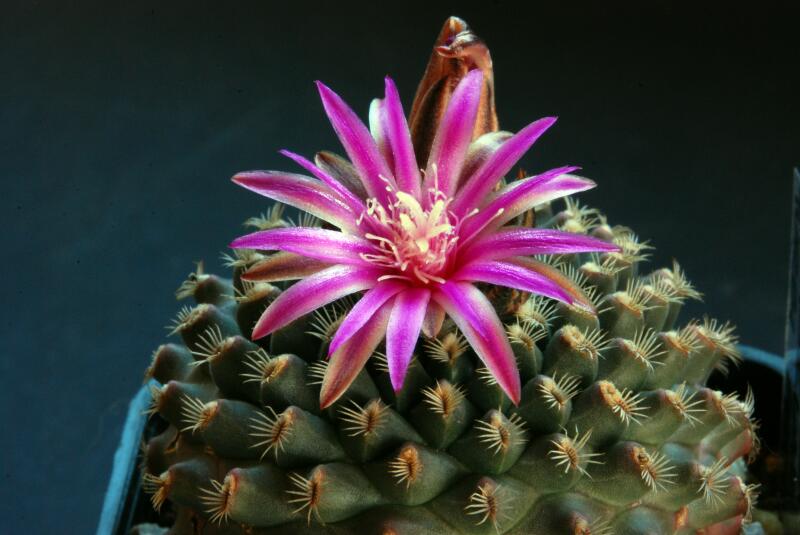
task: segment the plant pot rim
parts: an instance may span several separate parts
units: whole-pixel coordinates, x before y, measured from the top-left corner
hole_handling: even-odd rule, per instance
[[[131,527],[133,513],[140,485],[137,461],[140,442],[148,419],[146,413],[151,400],[150,387],[156,383],[152,380],[140,388],[130,402],[121,435],[120,442],[114,454],[112,470],[103,503],[96,533],[98,535],[127,534]]]

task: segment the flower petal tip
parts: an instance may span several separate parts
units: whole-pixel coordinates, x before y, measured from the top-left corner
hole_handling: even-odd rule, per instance
[[[323,100],[326,100],[332,96],[337,95],[334,91],[320,80],[317,80],[314,82]]]
[[[557,116],[547,116],[549,117],[544,117],[533,122],[532,125],[537,125],[540,129],[540,135],[544,134],[548,130],[557,122],[558,118]]]
[[[329,87],[320,80],[314,81],[323,104],[323,106],[327,108],[331,100],[335,99],[338,95]]]
[[[268,330],[258,325],[254,328],[250,338],[254,341],[265,337],[271,333]]]
[[[243,187],[248,188],[257,181],[258,175],[262,175],[265,173],[262,171],[243,171],[235,174],[231,179],[232,182],[238,185]]]
[[[240,275],[240,277],[243,281],[254,282],[259,282],[260,280],[258,276],[254,274],[246,272],[245,272]]]
[[[338,396],[334,396],[327,392],[320,392],[320,409],[322,410],[326,409],[332,405],[338,398]]]
[[[242,245],[242,237],[235,239],[229,243],[228,247],[232,249],[246,248]]]
[[[520,372],[516,371],[516,376],[515,380],[512,380],[511,384],[506,385],[503,389],[506,394],[513,404],[515,406],[519,406],[521,399],[521,390],[522,388],[519,373]]]
[[[398,102],[400,99],[399,95],[399,91],[397,87],[392,78],[387,75],[384,80],[384,92],[385,96],[384,100],[391,98],[395,98]]]
[[[595,307],[589,302],[581,299],[571,298],[568,303],[571,306],[575,307],[588,313],[592,315],[597,315],[597,311]]]
[[[568,171],[562,176],[566,183],[575,188],[575,192],[585,191],[596,188],[597,184],[594,180],[584,177],[572,174],[575,171],[580,170],[579,166]]]
[[[548,130],[557,122],[558,118],[557,116],[548,116],[550,117],[545,117],[535,122],[540,124],[542,128],[542,134]]]

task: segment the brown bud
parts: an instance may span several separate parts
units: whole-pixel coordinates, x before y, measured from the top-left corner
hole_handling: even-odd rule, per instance
[[[412,139],[418,162],[423,165],[427,160],[435,134],[453,92],[460,81],[470,70],[479,69],[483,71],[484,82],[478,114],[473,134],[473,140],[488,132],[497,131],[499,127],[494,102],[494,87],[492,63],[489,51],[484,42],[474,34],[464,20],[451,16],[445,23],[436,41],[424,75],[418,87],[411,110],[409,121]]]

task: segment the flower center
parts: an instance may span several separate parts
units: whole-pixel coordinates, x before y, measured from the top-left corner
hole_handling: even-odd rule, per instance
[[[384,275],[381,279],[398,278],[425,284],[432,282],[445,282],[441,275],[448,264],[448,258],[455,248],[458,237],[456,225],[453,224],[447,209],[451,200],[439,191],[431,191],[430,209],[424,209],[414,197],[402,191],[392,192],[393,200],[387,208],[374,199],[367,200],[367,209],[359,220],[359,225],[364,225],[365,231],[364,237],[374,243],[377,251],[373,254],[361,254],[362,258],[377,265],[395,269],[397,273]]]

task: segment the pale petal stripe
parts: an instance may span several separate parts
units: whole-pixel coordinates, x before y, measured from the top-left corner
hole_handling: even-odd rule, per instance
[[[391,383],[396,393],[402,388],[408,367],[412,357],[421,329],[430,297],[430,290],[423,288],[406,289],[396,296],[388,324],[386,338],[387,358]]]
[[[394,169],[394,158],[386,130],[385,111],[385,105],[382,99],[375,98],[371,102],[368,115],[369,130],[374,140],[390,171]]]

